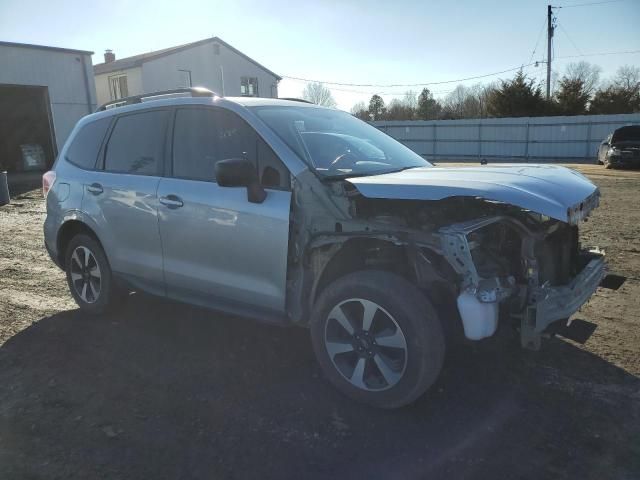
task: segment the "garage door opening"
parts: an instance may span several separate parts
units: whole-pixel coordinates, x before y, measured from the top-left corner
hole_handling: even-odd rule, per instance
[[[12,85],[0,85],[0,171],[5,170],[11,173],[43,172],[51,167],[57,153],[53,130],[48,91],[47,87]]]

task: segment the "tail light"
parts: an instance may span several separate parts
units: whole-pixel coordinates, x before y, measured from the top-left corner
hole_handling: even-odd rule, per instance
[[[55,171],[48,171],[42,175],[42,189],[43,197],[46,198],[56,179],[56,175]]]

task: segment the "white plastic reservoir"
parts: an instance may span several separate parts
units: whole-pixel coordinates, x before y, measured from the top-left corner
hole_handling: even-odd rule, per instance
[[[473,340],[479,340],[493,335],[496,331],[498,320],[498,302],[488,303],[483,303],[479,301],[475,295],[465,291],[458,296],[457,301],[458,310],[461,317],[466,338]]]

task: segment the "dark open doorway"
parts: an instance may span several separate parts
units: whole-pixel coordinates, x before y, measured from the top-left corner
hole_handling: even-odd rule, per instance
[[[14,85],[0,85],[0,170],[6,170],[10,173],[43,171],[51,167],[57,153],[47,87]]]

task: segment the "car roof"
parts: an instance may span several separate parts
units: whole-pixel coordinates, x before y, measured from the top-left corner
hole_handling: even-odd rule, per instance
[[[310,108],[327,108],[318,105],[299,100],[266,98],[256,97],[223,97],[214,95],[210,97],[172,96],[153,97],[151,93],[149,98],[138,103],[113,107],[98,111],[83,118],[79,123],[87,123],[102,118],[155,108],[184,105],[208,105],[224,107],[228,108],[234,105],[244,107],[280,106]]]

